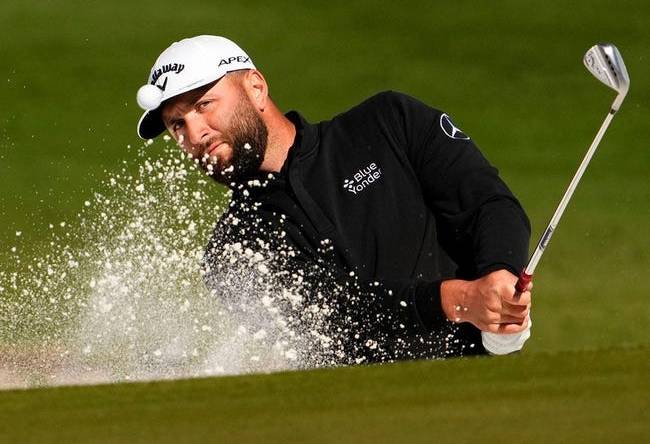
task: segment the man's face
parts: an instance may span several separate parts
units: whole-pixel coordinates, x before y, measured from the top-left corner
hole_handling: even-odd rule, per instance
[[[227,74],[218,81],[175,97],[164,104],[162,111],[163,120],[168,130],[177,141],[183,150],[199,161],[208,174],[220,183],[227,184],[240,178],[258,171],[263,160],[266,149],[268,133],[267,127],[250,100],[238,75]]]

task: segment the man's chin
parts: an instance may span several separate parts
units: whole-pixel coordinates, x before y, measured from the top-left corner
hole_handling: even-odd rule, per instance
[[[228,185],[235,180],[234,167],[230,166],[222,169],[215,168],[211,169],[205,168],[204,171],[208,177],[212,178],[216,182],[224,185]]]
[[[259,171],[259,167],[255,168],[236,168],[232,165],[231,165],[219,170],[215,169],[211,171],[205,170],[206,174],[216,182],[223,185],[230,186],[246,178],[255,175]]]
[[[257,174],[262,164],[261,158],[248,158],[240,159],[236,167],[234,163],[227,163],[222,166],[216,163],[204,165],[204,170],[206,174],[218,183],[229,186],[246,178]]]

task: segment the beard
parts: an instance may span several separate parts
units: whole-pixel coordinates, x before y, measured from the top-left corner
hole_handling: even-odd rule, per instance
[[[265,156],[268,138],[268,128],[251,103],[243,90],[241,90],[239,100],[233,112],[229,128],[224,135],[224,140],[232,148],[232,156],[229,162],[219,163],[208,169],[208,174],[217,182],[227,185],[241,180],[258,172]],[[205,146],[210,146],[214,140],[208,140]]]

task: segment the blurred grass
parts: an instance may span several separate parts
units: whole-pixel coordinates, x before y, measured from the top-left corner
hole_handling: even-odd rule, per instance
[[[461,359],[262,375],[86,387],[69,387],[3,392],[0,398],[0,415],[9,427],[0,428],[0,442],[40,443],[59,442],[149,443],[254,442],[309,443],[469,442],[501,443],[507,440],[529,443],[565,442],[580,443],[645,442],[650,438],[650,401],[645,395],[649,390],[650,352],[647,347],[583,352],[540,353],[498,358]]]
[[[615,41],[624,56],[632,81],[631,91],[605,138],[538,269],[535,290],[535,332],[527,350],[591,349],[622,344],[650,344],[650,313],[644,280],[650,265],[650,209],[647,182],[650,153],[646,148],[650,74],[648,65],[650,4],[640,1],[598,1],[564,2],[522,2],[511,0],[497,3],[411,1],[395,3],[325,1],[307,2],[208,2],[114,1],[4,1],[1,8],[0,86],[0,268],[12,267],[8,248],[17,244],[23,252],[47,250],[47,224],[74,220],[87,197],[131,155],[126,146],[140,146],[134,128],[140,113],[133,97],[159,52],[174,40],[201,33],[224,34],[241,43],[267,77],[273,97],[283,109],[298,109],[313,121],[328,118],[381,89],[401,90],[450,113],[458,124],[472,136],[521,199],[534,224],[533,247],[613,100],[613,93],[589,75],[580,62],[585,49],[601,40]],[[222,190],[216,186],[210,189],[217,200]]]

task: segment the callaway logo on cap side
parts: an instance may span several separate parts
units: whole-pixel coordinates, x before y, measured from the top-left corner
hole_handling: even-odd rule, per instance
[[[170,72],[174,72],[178,75],[185,68],[184,64],[175,63],[171,64],[172,63],[164,65],[152,72],[150,84],[155,84],[158,79],[162,74]]]

